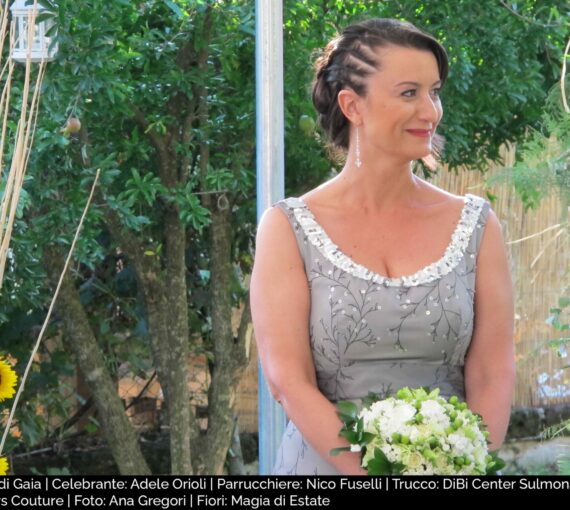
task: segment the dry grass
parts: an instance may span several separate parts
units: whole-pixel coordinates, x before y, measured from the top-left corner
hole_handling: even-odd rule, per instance
[[[0,75],[0,80],[3,84],[0,100],[0,119],[2,119],[2,131],[0,137],[0,180],[4,180],[5,163],[4,158],[7,146],[12,147],[11,157],[8,174],[5,178],[5,185],[0,204],[0,290],[2,285],[13,227],[34,136],[42,81],[45,73],[45,61],[34,67],[29,57],[26,63],[21,103],[16,133],[13,139],[7,137],[7,122],[14,114],[11,107],[12,85],[15,64],[11,58],[4,64],[0,61],[2,68]],[[11,23],[9,33],[7,29],[9,1],[5,0],[1,8],[0,19],[0,45],[3,49],[7,43],[11,52],[15,42],[15,25]],[[28,23],[28,46],[31,47],[35,17],[32,10]]]

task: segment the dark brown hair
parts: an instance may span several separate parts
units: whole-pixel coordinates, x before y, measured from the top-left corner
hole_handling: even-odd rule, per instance
[[[431,36],[421,31],[410,23],[394,19],[375,18],[347,26],[338,37],[330,41],[315,64],[315,78],[312,89],[312,101],[318,113],[318,123],[325,132],[333,145],[347,150],[349,146],[349,122],[340,109],[337,98],[340,91],[349,87],[362,97],[366,95],[366,78],[381,67],[374,50],[379,47],[393,45],[431,51],[437,60],[440,78],[444,84],[448,73],[448,60],[445,48]],[[436,149],[438,144],[434,139]]]

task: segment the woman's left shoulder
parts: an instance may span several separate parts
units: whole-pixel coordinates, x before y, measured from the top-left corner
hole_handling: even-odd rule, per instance
[[[462,195],[453,193],[438,187],[430,183],[425,182],[426,188],[425,187],[426,195],[432,203],[437,204],[446,205],[453,209],[463,209],[467,203],[473,205],[477,209],[481,210],[486,217],[488,210],[490,213],[491,205],[488,199],[482,196],[469,192]]]
[[[462,206],[467,199],[469,194],[464,195],[454,194],[423,179],[420,179],[422,193],[426,202],[435,205],[447,205],[453,208]]]
[[[426,201],[434,205],[434,210],[440,211],[440,218],[445,221],[448,217],[455,223],[458,217],[470,224],[474,230],[481,231],[477,237],[480,241],[481,235],[487,230],[492,230],[491,234],[486,236],[494,239],[491,243],[501,242],[502,238],[502,230],[500,222],[493,210],[490,201],[485,197],[469,192],[462,195],[449,192],[428,182],[425,189],[426,195]]]

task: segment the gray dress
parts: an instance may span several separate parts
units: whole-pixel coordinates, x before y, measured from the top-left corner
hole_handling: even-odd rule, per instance
[[[464,400],[464,359],[473,334],[476,261],[490,205],[486,199],[467,193],[461,215],[451,240],[442,258],[412,275],[393,279],[377,274],[358,264],[341,252],[318,223],[302,199],[294,197],[282,200],[274,204],[285,212],[294,231],[304,263],[311,294],[311,304],[309,329],[311,346],[319,389],[330,401],[351,400],[357,402],[371,391],[387,397],[403,386],[440,388],[442,396],[456,395]],[[273,474],[286,475],[336,475],[341,474],[320,456],[303,437],[293,422],[289,421],[278,452]]]

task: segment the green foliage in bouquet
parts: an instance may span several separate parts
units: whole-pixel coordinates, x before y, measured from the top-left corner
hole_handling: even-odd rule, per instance
[[[337,402],[338,414],[344,424],[338,436],[346,438],[353,445],[360,447],[362,452],[366,452],[368,444],[372,442],[375,436],[374,434],[364,430],[364,423],[363,418],[359,416],[359,410],[357,405],[350,401],[341,401]],[[381,449],[374,449],[374,457],[368,463],[368,471],[370,475],[382,475],[401,474],[405,467],[402,463],[391,463]],[[330,451],[331,455],[337,455],[344,451],[355,451],[355,449],[350,447],[339,447]],[[364,400],[373,402],[380,400],[380,396],[371,392]]]
[[[493,475],[506,464],[494,453],[489,453],[487,449],[488,434],[480,416],[470,411],[466,403],[453,396],[447,400],[439,395],[439,389],[421,388],[417,389],[401,388],[395,396],[385,399],[374,393],[370,393],[362,401],[362,408],[350,401],[337,402],[338,414],[343,424],[338,436],[344,437],[352,446],[331,449],[331,456],[344,451],[360,452],[362,465],[370,475],[423,474],[449,475],[462,474]]]

